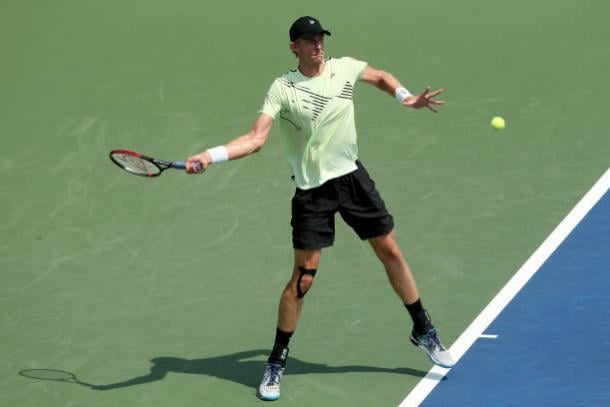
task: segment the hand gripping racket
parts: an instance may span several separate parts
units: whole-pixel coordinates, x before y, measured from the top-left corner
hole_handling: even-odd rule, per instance
[[[149,177],[157,177],[165,170],[169,168],[183,170],[186,168],[186,163],[182,161],[175,161],[175,162],[156,159],[130,150],[112,150],[109,155],[110,159],[118,166],[129,173],[140,176]],[[196,172],[202,172],[202,168],[200,163],[196,163]]]

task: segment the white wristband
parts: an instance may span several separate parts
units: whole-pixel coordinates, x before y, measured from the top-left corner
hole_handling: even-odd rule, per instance
[[[228,152],[227,148],[223,145],[224,146],[219,146],[212,148],[206,150],[209,154],[212,160],[212,163],[218,163],[223,162],[228,160]]]
[[[395,94],[395,99],[401,104],[403,104],[404,100],[408,97],[413,95],[404,87],[400,87],[395,90],[394,96]]]

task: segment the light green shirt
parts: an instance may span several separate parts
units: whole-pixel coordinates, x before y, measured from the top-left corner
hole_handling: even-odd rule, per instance
[[[275,80],[267,92],[264,103],[259,113],[265,113],[275,120],[279,117],[281,131],[287,140],[288,158],[297,187],[303,189],[314,188],[329,180],[356,170],[356,162],[358,153],[353,102],[353,92],[355,84],[361,77],[368,63],[347,57],[326,60],[323,73],[319,76],[309,77],[302,75],[298,69],[294,69]]]

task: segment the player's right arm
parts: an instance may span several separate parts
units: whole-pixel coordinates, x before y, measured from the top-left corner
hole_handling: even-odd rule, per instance
[[[273,122],[273,118],[269,115],[265,113],[260,113],[257,117],[249,132],[234,139],[223,146],[227,149],[228,160],[232,160],[244,157],[259,151],[267,141]],[[188,158],[186,162],[186,169],[187,173],[196,173],[195,164],[198,161],[202,167],[202,171],[208,168],[212,163],[212,158],[207,149],[206,151]]]

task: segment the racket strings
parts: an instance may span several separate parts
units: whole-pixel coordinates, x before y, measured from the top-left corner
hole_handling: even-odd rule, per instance
[[[112,156],[114,160],[118,163],[125,169],[135,174],[142,175],[150,175],[159,173],[160,169],[155,165],[148,161],[132,155],[120,153],[117,153]]]

